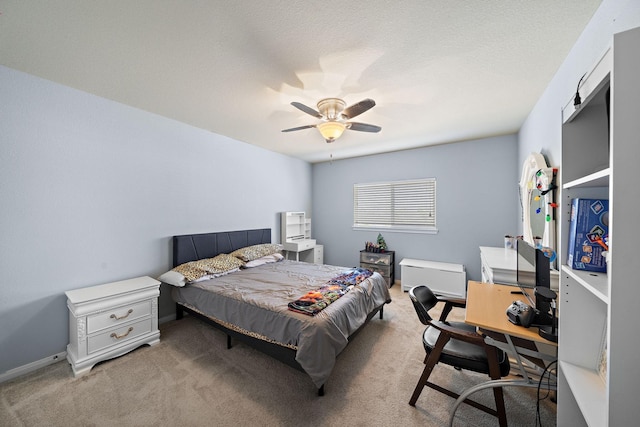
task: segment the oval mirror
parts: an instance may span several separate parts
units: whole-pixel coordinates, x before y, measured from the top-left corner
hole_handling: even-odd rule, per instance
[[[541,153],[530,153],[523,165],[521,179],[519,183],[523,217],[523,239],[534,246],[547,247],[555,251],[556,234],[555,225],[555,195],[557,168],[550,168]]]

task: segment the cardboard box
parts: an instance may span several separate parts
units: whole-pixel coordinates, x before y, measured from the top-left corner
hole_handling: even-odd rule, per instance
[[[606,272],[606,261],[602,253],[604,249],[597,241],[598,238],[603,239],[608,233],[608,200],[602,199],[586,199],[578,198],[572,200],[571,214],[569,234],[568,264],[572,269],[600,272]]]

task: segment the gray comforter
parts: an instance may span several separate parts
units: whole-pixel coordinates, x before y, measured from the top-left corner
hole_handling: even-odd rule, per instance
[[[178,288],[173,288],[172,295],[176,302],[186,304],[211,317],[234,325],[282,344],[297,348],[296,359],[318,388],[324,384],[332,371],[337,356],[347,345],[349,336],[365,323],[367,317],[374,309],[391,300],[386,282],[379,274],[375,273],[315,316],[311,316],[290,311],[287,307],[288,303],[297,299],[309,291],[317,290],[331,279],[349,268],[284,260],[279,262],[242,270],[214,279]]]

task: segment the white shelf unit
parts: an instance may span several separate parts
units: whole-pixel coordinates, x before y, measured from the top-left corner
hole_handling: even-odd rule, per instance
[[[560,282],[558,426],[612,426],[635,425],[640,417],[640,405],[636,402],[640,391],[640,374],[636,368],[637,353],[640,348],[636,338],[637,323],[635,316],[640,295],[640,288],[637,284],[637,238],[635,234],[640,203],[638,176],[640,152],[640,57],[637,53],[640,46],[640,28],[614,35],[612,46],[585,79],[579,90],[583,103],[576,108],[572,98],[563,110],[562,149],[560,225],[560,260],[562,264]],[[567,264],[571,200],[578,197],[609,199],[609,258],[607,274],[573,270]],[[609,114],[607,114],[607,94],[608,90],[610,102]]]
[[[281,212],[281,240],[283,244],[288,241],[305,239],[306,235],[306,217],[305,212]]]
[[[311,239],[311,219],[305,217],[305,221],[304,238],[307,239]]]
[[[305,212],[281,212],[281,240],[288,259],[292,253],[295,255],[295,260],[306,262],[322,263],[323,259],[323,248],[317,248],[316,240],[311,238],[311,219],[306,217]]]

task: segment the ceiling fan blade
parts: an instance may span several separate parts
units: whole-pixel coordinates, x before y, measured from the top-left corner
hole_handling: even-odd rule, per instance
[[[348,125],[348,129],[358,131],[367,132],[371,132],[376,133],[381,131],[381,127],[374,125],[363,123],[353,122],[349,122]]]
[[[315,125],[304,125],[306,126],[302,126],[286,129],[282,130],[282,132],[289,132],[294,131],[301,130],[309,128],[314,128],[317,126]]]
[[[376,105],[374,100],[370,99],[365,99],[361,101],[348,107],[340,113],[347,119],[351,119],[367,111]]]
[[[291,106],[292,105],[302,111],[314,117],[319,118],[323,118],[323,117],[319,112],[314,109],[303,104],[298,102],[291,102]]]

